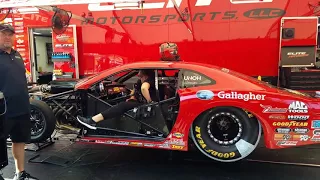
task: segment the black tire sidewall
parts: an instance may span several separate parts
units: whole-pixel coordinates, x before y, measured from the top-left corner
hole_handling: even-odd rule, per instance
[[[250,143],[255,147],[259,141],[261,132],[260,125],[256,119],[250,118],[248,116],[244,111],[237,108],[231,107],[218,107],[205,113],[203,117],[194,122],[192,126],[192,134],[194,142],[200,151],[212,159],[224,162],[230,162],[239,160],[244,158],[239,151],[235,144],[227,146],[221,145],[215,142],[211,139],[207,130],[208,121],[210,120],[210,117],[218,113],[224,112],[225,113],[229,113],[236,116],[239,120],[242,126],[242,133],[240,138]],[[200,134],[198,131],[200,127]],[[250,154],[252,150],[249,150]]]
[[[35,136],[31,136],[31,138],[30,142],[33,143],[37,142],[41,142],[49,138],[52,134],[54,132],[56,121],[55,117],[52,110],[45,102],[37,100],[31,100],[30,103],[31,108],[41,112],[44,117],[44,124],[45,124],[44,128],[41,133]]]

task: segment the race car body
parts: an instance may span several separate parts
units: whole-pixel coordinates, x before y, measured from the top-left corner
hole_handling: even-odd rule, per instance
[[[155,61],[132,63],[110,69],[81,80],[74,84],[75,89],[41,99],[49,104],[57,104],[57,99],[63,96],[72,94],[78,97],[78,103],[82,112],[75,115],[92,116],[127,99],[130,94],[130,90],[137,79],[137,74],[140,69],[154,69],[157,91],[160,101],[141,106],[138,111],[130,110],[120,118],[107,119],[97,125],[97,130],[85,129],[81,133],[80,142],[155,148],[187,151],[189,143],[194,143],[201,152],[212,159],[224,162],[231,162],[243,159],[255,149],[260,140],[263,129],[266,147],[274,149],[299,146],[317,143],[320,125],[320,101],[313,95],[276,87],[248,76],[227,69],[206,64],[190,63],[179,61],[171,62],[165,61],[153,62]]]

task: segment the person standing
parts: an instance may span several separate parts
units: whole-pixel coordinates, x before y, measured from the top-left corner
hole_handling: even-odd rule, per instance
[[[37,180],[37,178],[33,177],[25,171],[25,143],[30,142],[31,134],[30,106],[25,66],[24,65],[23,59],[19,53],[12,48],[14,40],[14,36],[15,32],[13,28],[10,24],[2,23],[0,25],[0,74],[1,72],[0,81],[0,91],[4,94],[6,105],[6,110],[4,124],[4,136],[10,136],[12,143],[12,152],[14,159],[16,172],[13,180],[21,180],[25,179],[32,180]]]

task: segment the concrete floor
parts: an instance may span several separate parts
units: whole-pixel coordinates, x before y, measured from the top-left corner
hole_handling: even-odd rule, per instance
[[[26,151],[26,162],[36,155],[41,154],[36,160],[43,160],[49,157],[56,161],[65,162],[62,166],[42,163],[26,163],[26,170],[32,175],[37,177],[41,180],[104,180],[145,180],[143,179],[161,180],[165,179],[184,180],[190,179],[195,180],[201,179],[208,180],[257,180],[282,180],[286,179],[295,180],[311,180],[320,179],[320,145],[277,150],[269,150],[263,147],[263,142],[259,145],[258,149],[245,160],[235,163],[230,163],[224,164],[208,160],[208,158],[197,152],[180,152],[174,151],[171,155],[170,151],[122,147],[111,146],[75,144],[69,140],[73,135],[60,135],[59,139],[52,145],[38,152]],[[9,165],[2,170],[2,176],[6,179],[13,178],[14,166],[13,158],[9,147]]]

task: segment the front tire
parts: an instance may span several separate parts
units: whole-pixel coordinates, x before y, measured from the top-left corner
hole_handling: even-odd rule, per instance
[[[192,124],[191,131],[191,137],[197,148],[201,152],[208,157],[214,160],[222,162],[233,162],[238,161],[243,159],[253,152],[260,140],[261,136],[261,128],[260,124],[258,120],[254,118],[249,118],[247,114],[243,110],[233,107],[218,107],[204,113],[202,117],[198,119]]]
[[[33,143],[40,143],[50,138],[55,129],[56,119],[51,108],[44,102],[39,100],[32,100],[34,99],[30,100],[31,111],[31,115],[30,119],[32,124],[31,129],[31,138],[30,142]]]

